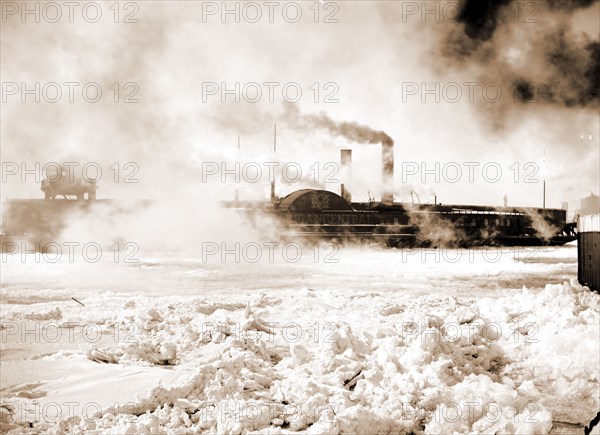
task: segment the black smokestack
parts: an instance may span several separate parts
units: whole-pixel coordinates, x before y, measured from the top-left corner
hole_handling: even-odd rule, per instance
[[[350,180],[350,170],[352,158],[352,150],[348,149],[342,149],[340,152],[340,157],[342,173],[343,178],[341,186],[341,195],[346,201],[351,202],[351,192],[347,189],[347,184]]]
[[[393,204],[394,174],[394,141],[390,138],[387,140],[382,141],[382,181],[383,187],[381,199],[383,203],[389,204]]]

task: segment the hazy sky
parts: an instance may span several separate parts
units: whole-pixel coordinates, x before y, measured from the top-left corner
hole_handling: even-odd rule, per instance
[[[369,191],[378,194],[381,187],[379,145],[358,144],[290,117],[286,104],[293,104],[304,114],[323,114],[334,120],[356,122],[386,132],[395,140],[395,187],[397,199],[408,200],[414,190],[423,202],[433,201],[434,192],[443,203],[500,204],[505,193],[511,204],[541,206],[543,177],[547,180],[547,206],[558,207],[568,199],[572,208],[599,185],[599,128],[598,96],[575,102],[593,79],[581,73],[593,69],[594,63],[585,47],[598,40],[600,7],[598,1],[580,1],[581,8],[572,10],[557,0],[517,3],[506,0],[478,40],[468,37],[468,18],[456,20],[456,13],[467,4],[453,1],[402,2],[366,1],[330,2],[226,2],[228,8],[240,11],[222,16],[224,2],[120,2],[118,9],[102,1],[84,9],[86,2],[70,11],[66,4],[27,3],[34,12],[22,16],[23,2],[2,2],[1,56],[2,92],[2,161],[42,165],[49,161],[97,162],[104,169],[98,197],[149,197],[201,182],[201,162],[236,159],[237,136],[241,135],[241,161],[298,162],[304,169],[304,182],[278,186],[279,194],[323,182],[325,162],[338,162],[340,147],[354,149],[351,185],[355,200],[366,199]],[[31,175],[23,182],[13,175],[3,184],[2,197],[41,197],[39,186]],[[514,85],[520,80],[537,83],[537,102],[515,101]],[[114,162],[123,170],[124,163],[135,162],[137,184],[114,183]],[[237,187],[248,197],[266,197],[269,188],[264,182]],[[223,82],[228,89],[245,88],[237,104],[234,94],[221,96]],[[271,152],[274,121],[278,123],[278,152],[274,157]],[[285,85],[291,100],[298,88],[303,92],[296,103],[286,103],[281,92]],[[103,92],[97,103],[85,101],[81,91],[87,83],[88,99],[93,100],[98,86]],[[218,184],[216,192],[229,196],[235,187]],[[320,165],[318,181],[308,169],[315,161]],[[254,103],[256,87],[247,83],[259,83],[262,96]],[[57,83],[63,95],[55,103],[57,87],[48,83]],[[69,85],[74,89],[73,102],[69,102]],[[269,101],[269,89],[274,89],[273,102]],[[23,87],[35,91],[22,96]],[[335,182],[325,187],[337,191]]]

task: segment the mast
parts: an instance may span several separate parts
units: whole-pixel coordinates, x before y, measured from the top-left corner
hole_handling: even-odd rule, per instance
[[[240,155],[240,137],[238,134],[237,147],[237,159],[239,163]],[[236,188],[235,193],[235,198],[236,206],[238,206],[239,198],[239,190],[240,189]]]
[[[546,206],[546,182],[545,177],[546,173],[545,158],[545,149],[544,147],[543,157],[544,155],[543,162],[544,167],[543,169],[544,173],[543,186],[543,207],[545,210]]]
[[[544,178],[543,183],[543,207],[545,210],[546,206],[546,181]]]
[[[271,182],[271,187],[270,198],[272,203],[274,203],[276,199],[275,192],[275,175],[273,172]],[[275,122],[274,126],[273,147],[273,152],[276,153],[277,146],[277,142],[276,138],[277,134],[277,127]]]

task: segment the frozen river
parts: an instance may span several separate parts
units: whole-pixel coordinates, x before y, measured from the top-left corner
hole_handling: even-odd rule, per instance
[[[36,430],[136,433],[215,431],[221,433],[306,431],[316,433],[409,433],[546,433],[560,426],[587,424],[599,409],[600,297],[577,285],[576,244],[561,247],[452,250],[402,250],[323,246],[269,250],[264,246],[203,251],[201,255],[183,257],[170,253],[136,254],[127,261],[111,252],[95,263],[33,254],[2,257],[2,371],[3,429],[26,431],[31,423]]]
[[[359,292],[369,291],[386,292],[409,291],[411,296],[436,293],[469,296],[503,296],[508,291],[519,290],[524,286],[532,288],[542,287],[548,283],[561,283],[577,276],[576,244],[559,247],[531,247],[452,249],[388,249],[340,247],[324,244],[314,247],[300,247],[292,243],[285,245],[287,250],[274,248],[270,253],[266,246],[260,246],[260,251],[241,248],[237,249],[231,244],[211,255],[184,258],[172,253],[155,254],[151,256],[136,253],[128,260],[122,252],[117,260],[114,252],[105,249],[103,257],[96,263],[85,261],[81,252],[70,260],[65,252],[56,264],[51,254],[3,255],[3,272],[2,287],[4,296],[18,295],[21,301],[28,292],[46,292],[48,298],[107,291],[132,295],[161,296],[169,295],[196,296],[235,294],[264,290],[286,292],[304,288],[312,288],[317,291],[328,290]]]

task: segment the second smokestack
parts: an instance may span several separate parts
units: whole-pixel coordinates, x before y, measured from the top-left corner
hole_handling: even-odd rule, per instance
[[[382,141],[382,186],[383,184],[381,199],[381,203],[391,204],[393,203],[394,179],[394,141],[390,138]]]
[[[351,194],[347,187],[350,183],[350,175],[352,156],[352,150],[348,149],[341,149],[340,153],[341,169],[342,174],[341,195],[346,201],[351,202]]]

